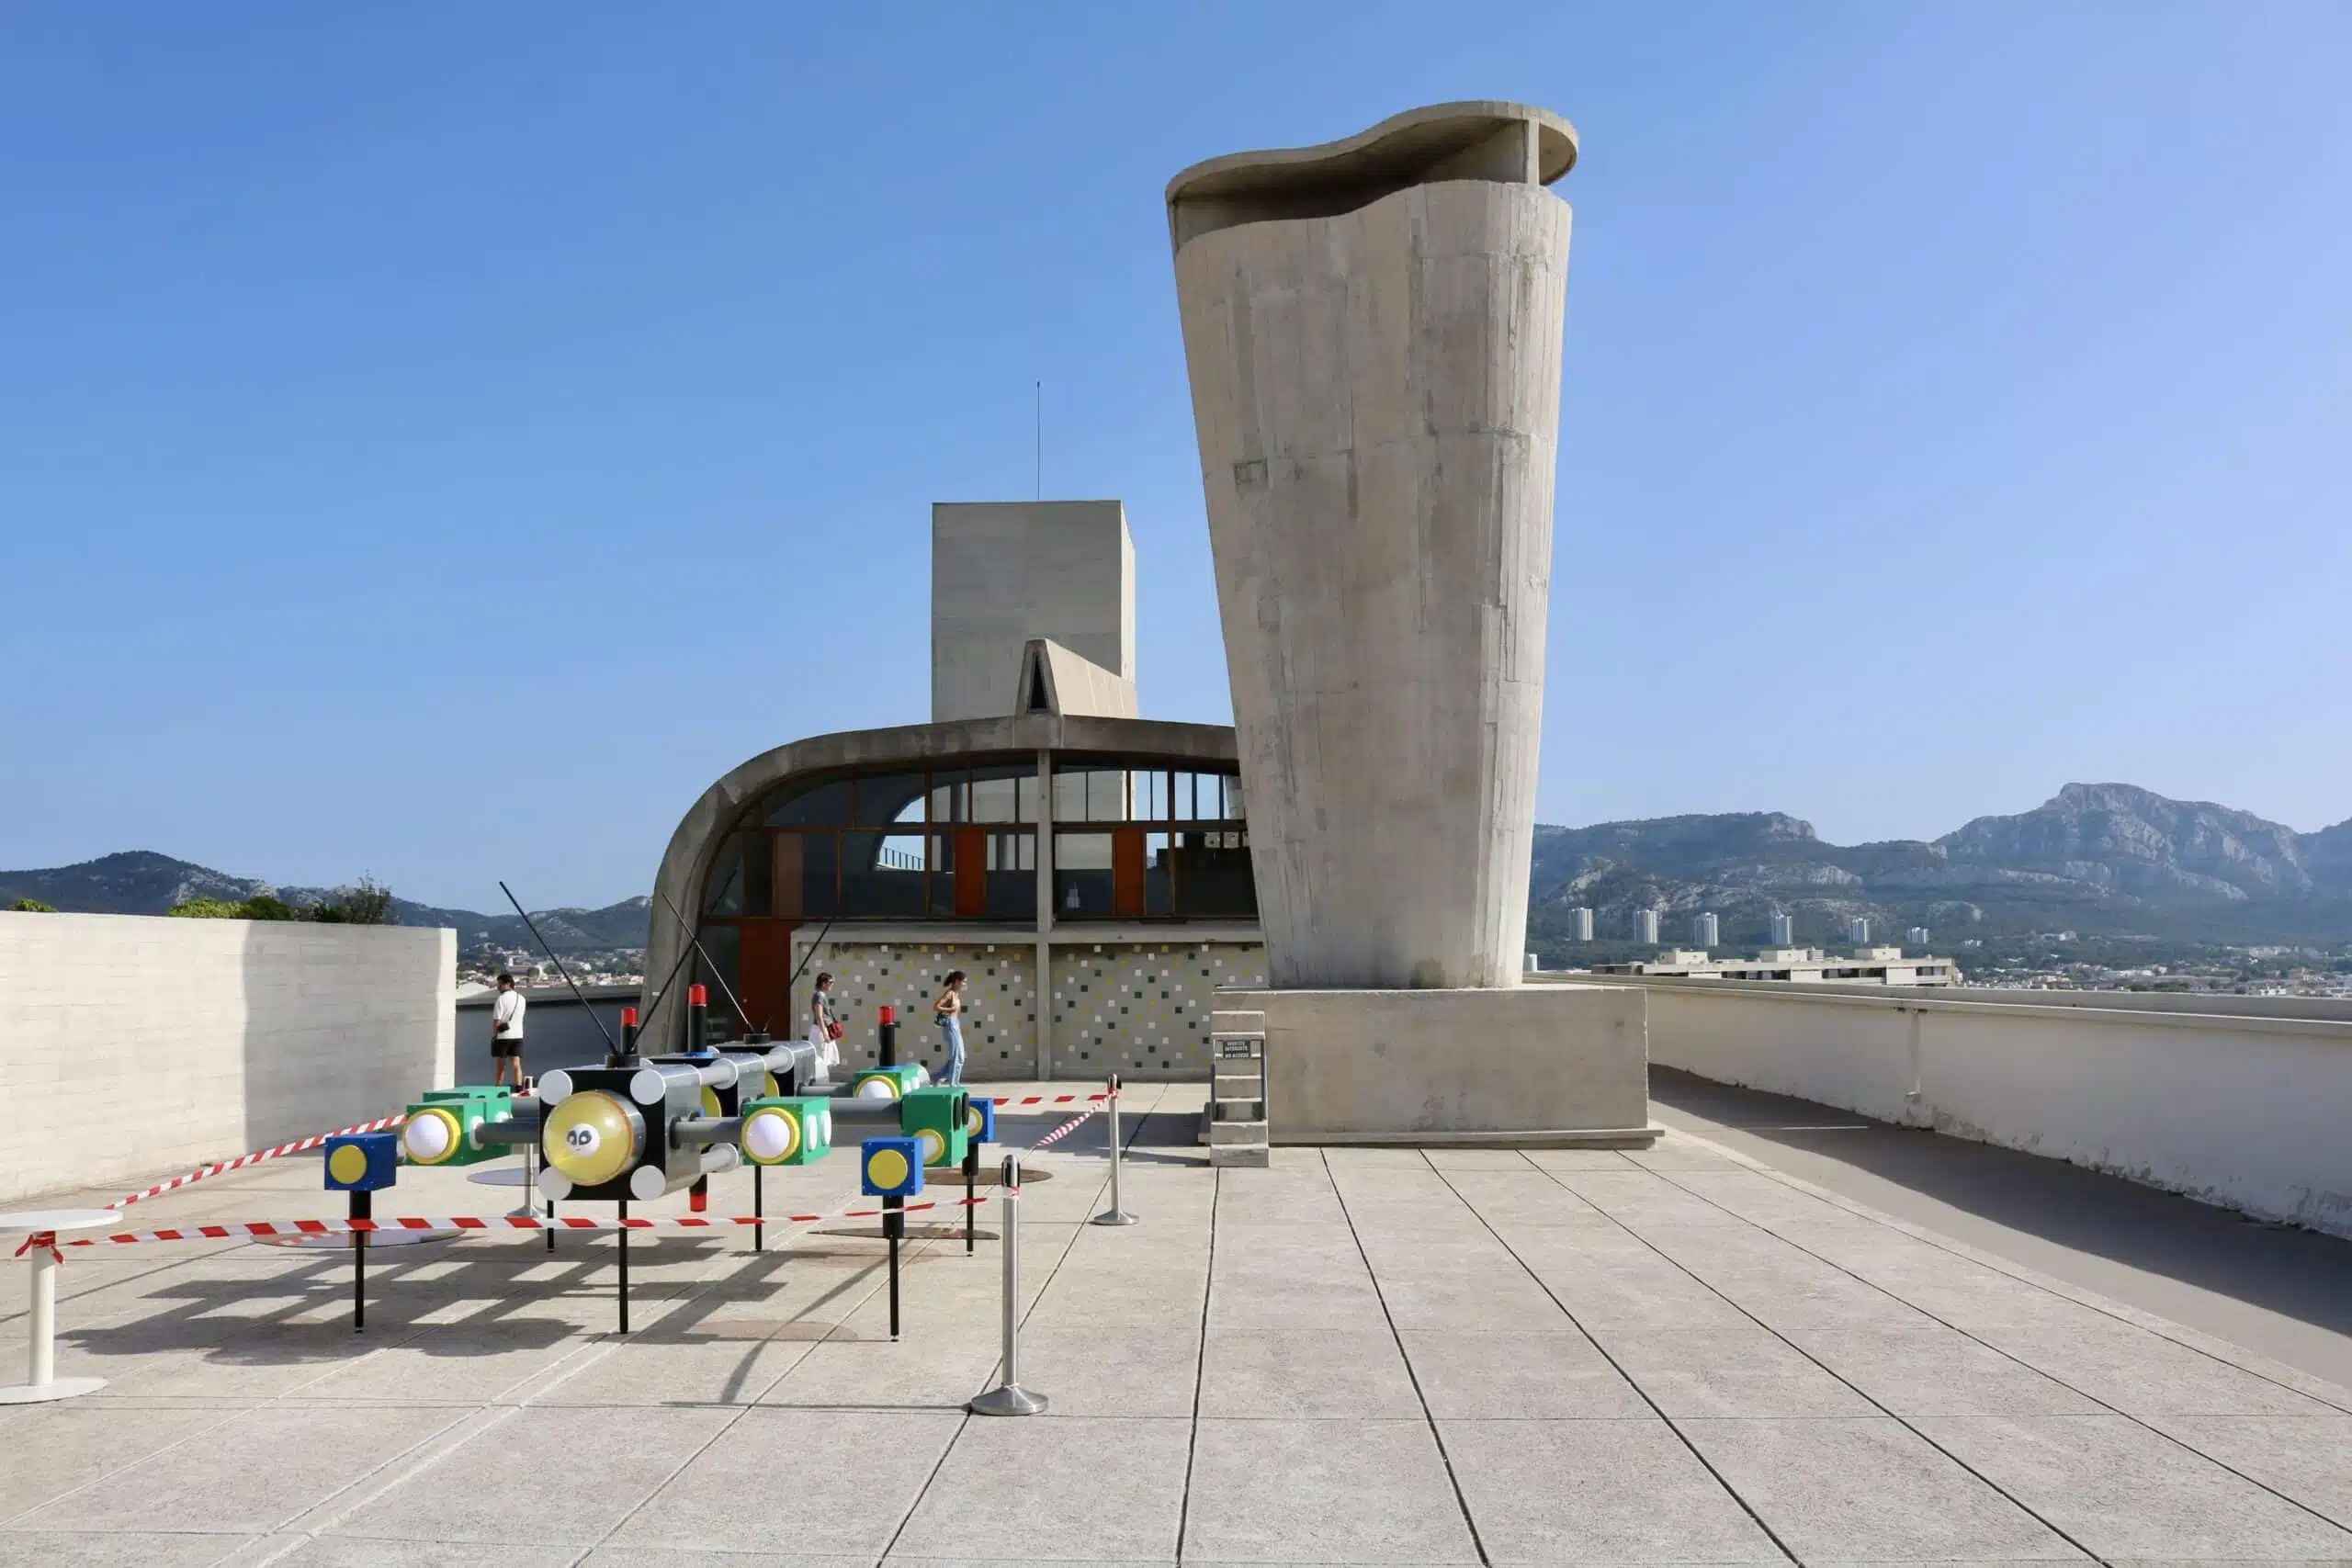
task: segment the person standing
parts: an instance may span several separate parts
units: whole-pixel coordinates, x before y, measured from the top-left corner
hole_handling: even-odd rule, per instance
[[[933,1003],[934,1021],[940,1028],[946,1055],[945,1069],[937,1081],[944,1085],[961,1085],[966,1059],[961,1021],[964,1010],[963,992],[967,979],[966,971],[956,969],[948,972],[944,979],[943,991]]]
[[[513,974],[502,971],[496,978],[497,995],[492,1006],[491,1050],[493,1063],[493,1084],[506,1085],[511,1066],[514,1088],[519,1090],[524,1085],[523,1058],[526,998],[516,989]]]
[[[815,1063],[820,1080],[830,1081],[832,1068],[842,1060],[839,1043],[846,1032],[833,1010],[831,995],[834,976],[829,972],[820,972],[816,976],[810,1002],[807,1040],[816,1050]]]

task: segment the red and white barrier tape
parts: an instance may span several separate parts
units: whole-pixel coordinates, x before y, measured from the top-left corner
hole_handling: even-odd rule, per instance
[[[862,1208],[825,1214],[797,1213],[757,1216],[593,1217],[522,1215],[321,1219],[202,1224],[166,1229],[63,1239],[52,1245],[79,1247],[153,1242],[232,1239],[401,1231],[495,1232],[499,1231],[720,1230],[733,1227],[819,1223],[833,1219],[876,1217],[887,1212],[878,1208]],[[899,1213],[982,1205],[991,1201],[991,1194],[909,1202]],[[28,1247],[42,1240],[38,1236],[28,1243]]]
[[[407,1117],[402,1113],[295,1141],[196,1169],[141,1191],[120,1198],[106,1206],[115,1210],[177,1189],[198,1180],[319,1146],[330,1138],[384,1130],[401,1125]]]
[[[1046,1134],[1029,1147],[1029,1152],[1043,1150],[1069,1135],[1102,1109],[1098,1106],[1091,1106],[1086,1110],[1081,1111]]]
[[[1030,1106],[1045,1104],[1067,1104],[1086,1101],[1102,1101],[1110,1097],[1104,1092],[1085,1095],[1065,1094],[1051,1096],[996,1097],[996,1102],[1000,1109],[1010,1106]]]

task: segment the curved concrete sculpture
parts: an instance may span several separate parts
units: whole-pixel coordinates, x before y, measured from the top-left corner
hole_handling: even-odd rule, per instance
[[[1234,154],[1193,166],[1168,186],[1168,209],[1271,982],[1275,987],[1499,987],[1518,985],[1524,938],[1546,630],[1569,207],[1544,187],[1575,164],[1575,130],[1546,110],[1478,101],[1417,109],[1319,148]]]

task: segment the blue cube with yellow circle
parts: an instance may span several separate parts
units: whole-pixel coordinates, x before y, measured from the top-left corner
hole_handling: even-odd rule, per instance
[[[861,1070],[853,1077],[852,1097],[866,1100],[901,1100],[909,1093],[924,1086],[928,1081],[928,1071],[919,1064],[905,1064]]]
[[[339,1134],[329,1138],[323,1146],[323,1167],[326,1190],[369,1191],[393,1187],[397,1179],[401,1140],[395,1133],[386,1132]]]
[[[967,1097],[964,1122],[968,1145],[984,1145],[997,1141],[995,1101],[992,1097]]]
[[[866,1139],[861,1145],[861,1190],[867,1197],[904,1197],[919,1195],[923,1190],[922,1149],[916,1138],[900,1136]]]
[[[464,1166],[499,1157],[508,1152],[503,1147],[479,1145],[472,1134],[482,1123],[512,1118],[512,1090],[503,1086],[460,1086],[452,1089],[428,1091],[422,1100],[408,1106],[400,1143],[410,1163],[422,1166]]]
[[[814,1163],[831,1153],[831,1114],[826,1096],[768,1096],[745,1101],[741,1108],[741,1149],[746,1161],[759,1166],[801,1166]]]
[[[968,1144],[968,1132],[966,1122],[967,1092],[958,1086],[923,1087],[910,1090],[900,1100],[900,1132],[918,1142],[925,1167],[932,1168],[957,1166],[964,1160]]]

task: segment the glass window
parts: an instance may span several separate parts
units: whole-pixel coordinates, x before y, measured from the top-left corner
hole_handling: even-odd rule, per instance
[[[1133,772],[1130,780],[1130,792],[1135,819],[1151,821],[1170,820],[1169,776],[1165,770],[1156,770]]]
[[[1055,816],[1057,822],[1116,822],[1129,819],[1129,775],[1125,770],[1076,766],[1057,771],[1055,781]]]
[[[705,881],[704,914],[722,918],[740,916],[742,911],[742,840],[741,836],[729,836]]]
[[[1053,903],[1057,919],[1111,915],[1114,911],[1113,834],[1088,832],[1059,832],[1055,837]]]
[[[910,819],[905,815],[910,807],[915,814],[911,820],[921,821],[927,776],[920,773],[860,777],[854,782],[854,817],[844,818],[861,826],[885,826]]]
[[[970,821],[987,823],[1034,823],[1036,818],[1037,769],[1032,763],[988,765],[974,769],[970,789]]]
[[[823,917],[836,913],[836,855],[835,834],[818,831],[785,832],[775,835],[775,915],[786,918]]]
[[[1196,820],[1195,799],[1196,774],[1180,771],[1172,774],[1170,819],[1183,821]]]
[[[1164,916],[1173,912],[1173,837],[1167,832],[1155,832],[1145,835],[1145,912],[1148,915]]]
[[[735,925],[704,925],[697,933],[702,951],[693,964],[695,981],[710,987],[713,1003],[729,993],[741,995],[740,930]],[[731,1020],[731,1012],[722,1006],[713,1006],[711,1022],[715,1032],[723,1014]]]
[[[930,872],[928,886],[928,905],[930,915],[950,919],[956,914],[956,882],[954,852],[955,838],[953,834],[934,833],[927,837]]]
[[[832,780],[794,790],[770,803],[765,820],[769,826],[839,826],[851,820],[851,785],[848,780]]]
[[[986,837],[987,871],[985,913],[988,918],[1035,919],[1036,912],[1035,836],[1032,830],[991,830]]]
[[[741,912],[746,917],[768,917],[774,912],[774,858],[772,835],[765,832],[752,832],[741,835],[743,894]]]
[[[941,773],[933,775],[933,785],[930,795],[930,821],[938,824],[952,824],[969,820],[969,782],[959,773],[954,774]]]
[[[1191,831],[1177,834],[1173,852],[1175,912],[1183,916],[1255,919],[1257,908],[1246,832],[1236,831]]]
[[[891,834],[855,829],[841,835],[842,885],[842,915],[848,918],[920,917],[925,910],[925,841],[922,834]]]

